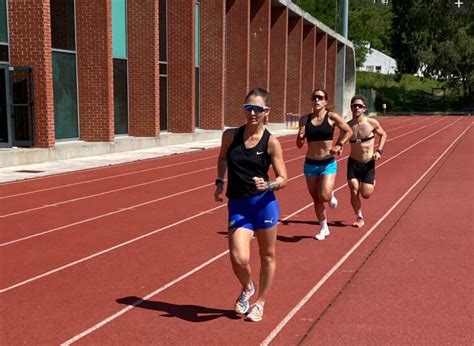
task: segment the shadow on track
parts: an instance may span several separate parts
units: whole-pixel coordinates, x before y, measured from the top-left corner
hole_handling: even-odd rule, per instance
[[[167,317],[176,317],[191,322],[205,322],[224,317],[231,319],[241,319],[233,310],[225,310],[193,305],[180,305],[157,301],[142,300],[141,298],[133,296],[128,297],[120,298],[116,300],[117,303],[127,305],[132,305],[138,308],[142,308],[152,310],[165,312],[166,313],[160,316]]]

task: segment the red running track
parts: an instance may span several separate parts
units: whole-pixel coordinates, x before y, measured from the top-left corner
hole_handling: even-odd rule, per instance
[[[267,302],[264,320],[260,323],[246,323],[231,311],[240,287],[232,274],[227,252],[225,204],[214,203],[213,196],[217,149],[7,184],[0,185],[1,338],[5,344],[35,343],[138,344],[199,344],[400,343],[428,343],[448,341],[458,344],[472,344],[473,339],[468,324],[472,319],[472,257],[467,254],[472,244],[472,148],[472,122],[470,117],[399,117],[381,121],[389,136],[384,155],[377,168],[377,192],[365,205],[366,226],[359,230],[349,227],[353,220],[345,178],[346,155],[340,158],[336,184],[340,207],[328,213],[332,234],[322,243],[312,239],[318,228],[302,174],[304,151],[295,148],[293,137],[280,137],[290,178],[287,188],[277,193],[282,212],[277,247],[277,275]],[[256,272],[259,268],[255,244],[251,258]]]

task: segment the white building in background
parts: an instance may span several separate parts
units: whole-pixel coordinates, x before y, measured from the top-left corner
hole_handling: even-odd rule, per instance
[[[377,50],[370,48],[365,62],[364,63],[363,67],[357,69],[360,71],[377,72],[383,74],[395,74],[397,67],[396,60],[387,55]]]

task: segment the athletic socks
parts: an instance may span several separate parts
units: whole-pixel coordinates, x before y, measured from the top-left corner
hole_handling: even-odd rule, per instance
[[[335,196],[335,195],[333,191],[332,197],[329,203],[329,207],[332,209],[333,209],[337,208],[338,204],[338,201],[336,197]]]
[[[324,240],[326,236],[329,236],[330,234],[329,228],[328,227],[327,220],[322,220],[324,221],[320,221],[321,227],[321,229],[319,233],[315,235],[315,239],[320,240]]]
[[[352,226],[355,227],[359,228],[363,227],[365,223],[364,220],[363,216],[361,211],[360,210],[357,214],[357,216],[356,220],[353,224]]]

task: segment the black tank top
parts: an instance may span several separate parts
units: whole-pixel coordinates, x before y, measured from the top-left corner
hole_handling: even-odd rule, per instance
[[[307,115],[307,122],[305,126],[305,136],[308,142],[317,141],[325,141],[333,139],[334,128],[329,124],[328,115],[329,112],[326,112],[322,123],[316,126],[312,124],[311,119],[312,114],[311,113]]]
[[[271,163],[271,159],[268,153],[268,142],[271,135],[269,131],[265,129],[261,139],[255,147],[249,149],[245,148],[243,136],[245,127],[243,126],[238,129],[233,141],[229,147],[227,153],[228,179],[228,183],[226,195],[229,199],[234,199],[248,197],[261,193],[256,188],[252,177],[261,177],[268,181],[268,170]]]

